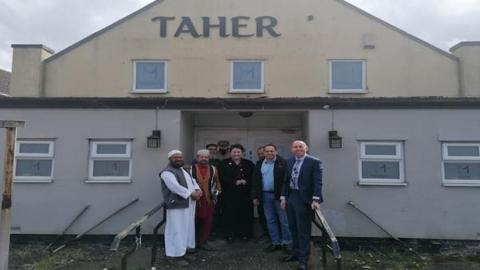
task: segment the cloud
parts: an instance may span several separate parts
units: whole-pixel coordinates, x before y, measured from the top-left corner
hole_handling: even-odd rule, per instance
[[[84,0],[80,1],[72,0],[40,0],[2,0],[0,11],[0,68],[4,69],[11,70],[11,50],[10,45],[16,43],[43,44],[57,51],[62,49],[99,30],[108,25],[133,12],[153,1],[151,0],[124,0],[120,1],[110,0]]]
[[[11,70],[11,51],[10,44],[15,43],[40,43],[58,51],[76,42],[142,7],[154,0],[55,0],[0,0],[0,68]],[[386,21],[440,48],[446,50],[457,42],[465,40],[480,40],[480,31],[478,27],[480,23],[480,0],[410,0],[406,1],[390,0],[349,0],[347,1]]]
[[[380,18],[444,50],[448,50],[452,46],[460,41],[471,40],[480,40],[480,29],[476,26],[480,25],[480,0],[410,0],[406,1],[390,0],[347,0],[351,3]]]

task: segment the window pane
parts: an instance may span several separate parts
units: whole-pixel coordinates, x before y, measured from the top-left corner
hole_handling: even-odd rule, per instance
[[[48,154],[49,152],[49,148],[50,144],[40,143],[20,143],[19,149],[19,153],[24,153],[43,154]]]
[[[399,162],[394,162],[372,161],[362,161],[362,178],[375,179],[400,179],[400,166]]]
[[[396,146],[394,145],[365,145],[365,154],[368,155],[388,155],[395,156],[396,154]]]
[[[445,163],[445,178],[448,179],[452,179],[473,180],[480,180],[480,164],[476,163]]]
[[[476,157],[480,156],[479,147],[475,146],[447,146],[449,156],[463,156],[461,157],[474,156]]]
[[[261,66],[261,62],[235,62],[233,65],[234,70],[233,73],[233,89],[262,89],[261,80],[262,73]]]
[[[165,89],[165,63],[152,62],[150,63],[136,63],[136,89]]]
[[[127,150],[127,145],[125,144],[97,144],[97,154],[126,154]]]
[[[119,176],[128,177],[129,175],[129,167],[130,161],[128,160],[94,160],[93,176],[96,177],[115,176]]]
[[[363,62],[357,61],[355,62],[332,62],[332,89],[363,89]]]
[[[52,160],[27,160],[17,159],[16,166],[16,176],[30,176],[47,177],[51,176],[52,164]]]

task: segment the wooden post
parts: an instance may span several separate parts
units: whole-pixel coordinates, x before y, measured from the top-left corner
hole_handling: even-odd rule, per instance
[[[0,270],[8,270],[8,264],[10,240],[11,213],[12,201],[13,170],[16,138],[16,131],[17,127],[23,127],[25,122],[19,121],[0,121],[0,128],[6,128],[6,137],[3,178],[4,182],[3,196],[2,200],[0,218]]]

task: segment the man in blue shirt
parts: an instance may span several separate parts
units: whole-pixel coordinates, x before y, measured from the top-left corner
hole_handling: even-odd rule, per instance
[[[282,186],[286,177],[286,163],[284,159],[277,155],[277,148],[274,144],[269,144],[264,147],[264,153],[265,157],[257,162],[254,171],[252,183],[252,198],[255,205],[262,203],[269,233],[272,243],[264,251],[271,252],[285,248],[290,245],[291,241],[286,212],[280,206],[280,198],[282,190]]]

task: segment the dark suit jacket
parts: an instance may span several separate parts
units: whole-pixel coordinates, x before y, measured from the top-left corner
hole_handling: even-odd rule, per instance
[[[274,187],[275,199],[279,200],[281,195],[283,184],[285,182],[286,172],[286,162],[281,156],[277,156],[275,161],[273,175],[274,173]],[[263,190],[263,177],[261,172],[261,168],[264,160],[263,158],[256,163],[252,179],[252,199],[261,199]]]
[[[300,169],[300,172],[298,180],[298,185],[300,194],[304,202],[311,205],[314,196],[319,198],[319,202],[323,202],[322,191],[322,176],[323,172],[322,165],[321,161],[314,157],[307,155]],[[295,157],[288,159],[287,164],[286,177],[283,185],[282,192],[282,196],[288,197],[290,189],[290,186],[292,171],[296,160]]]

